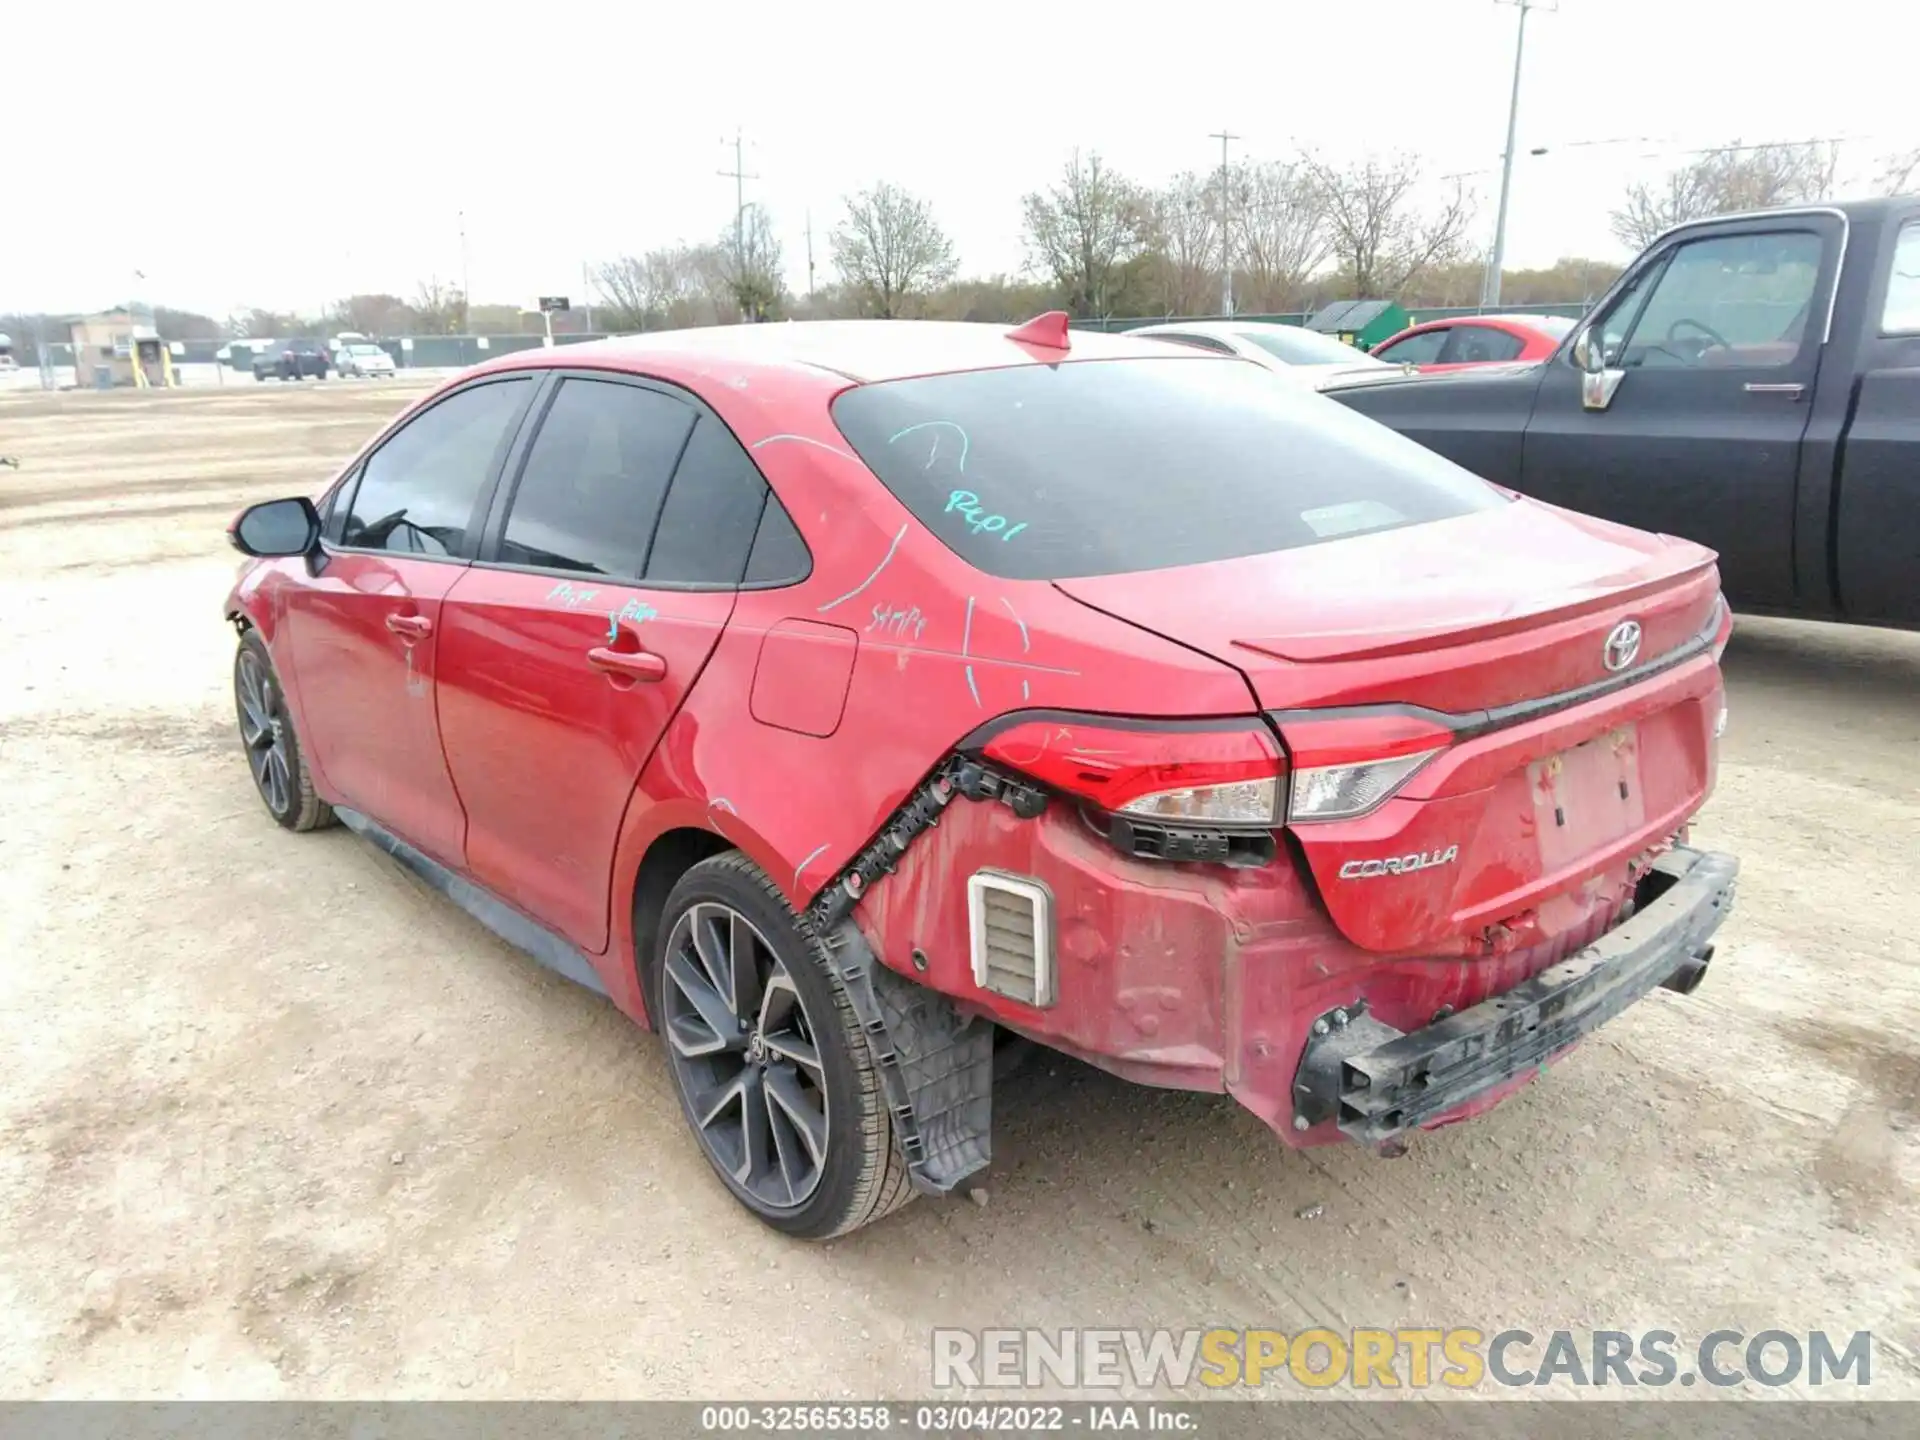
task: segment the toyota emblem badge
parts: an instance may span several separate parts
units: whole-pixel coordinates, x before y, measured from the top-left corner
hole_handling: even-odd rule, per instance
[[[1638,657],[1642,639],[1642,627],[1638,621],[1629,619],[1622,622],[1613,628],[1606,637],[1603,649],[1603,663],[1609,672],[1623,671],[1632,665]]]

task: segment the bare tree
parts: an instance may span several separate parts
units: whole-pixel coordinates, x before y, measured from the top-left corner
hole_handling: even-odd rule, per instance
[[[1457,259],[1474,212],[1472,197],[1457,180],[1440,190],[1431,204],[1422,205],[1423,167],[1417,156],[1403,155],[1371,158],[1339,169],[1310,155],[1300,161],[1301,176],[1313,186],[1324,209],[1330,253],[1338,259],[1357,298],[1398,299],[1428,268],[1445,265]]]
[[[1220,286],[1220,201],[1209,181],[1189,172],[1178,175],[1164,187],[1141,197],[1140,236],[1148,262],[1146,278],[1157,308],[1165,315],[1188,315],[1210,312],[1217,304]]]
[[[1275,313],[1292,308],[1307,289],[1309,278],[1327,258],[1334,244],[1323,192],[1304,163],[1268,162],[1241,166],[1237,188],[1238,203],[1232,213],[1233,241],[1241,308],[1255,312]]]
[[[463,334],[466,326],[467,298],[458,287],[443,285],[436,277],[420,283],[412,307],[414,322],[422,332],[430,334]]]
[[[338,330],[370,335],[399,335],[409,333],[417,327],[413,309],[399,297],[382,293],[351,295],[336,303],[326,318],[329,325]]]
[[[1022,199],[1030,263],[1053,276],[1066,297],[1069,308],[1079,315],[1106,315],[1123,279],[1125,267],[1142,252],[1142,206],[1136,186],[1104,165],[1097,153],[1080,154],[1077,150],[1056,184],[1046,191],[1030,193]]]
[[[597,299],[610,329],[628,331],[716,324],[734,318],[736,311],[718,272],[722,269],[715,247],[693,247],[682,244],[653,250],[640,257],[624,256],[597,266],[593,279]]]
[[[718,243],[719,278],[731,296],[741,318],[753,323],[773,318],[786,294],[781,247],[766,208],[756,203],[747,205]]]
[[[1920,147],[1901,154],[1892,155],[1885,158],[1875,184],[1878,193],[1889,196],[1905,194],[1916,187],[1915,182],[1920,180]]]
[[[936,221],[928,204],[897,186],[884,181],[846,201],[847,214],[830,236],[832,258],[844,286],[857,294],[865,312],[889,319],[903,314],[903,307],[914,308],[925,293],[950,281],[959,266],[953,244]]]
[[[1630,185],[1620,207],[1611,212],[1611,232],[1626,246],[1637,251],[1674,225],[1711,216],[1762,209],[1825,198],[1833,192],[1838,161],[1838,147],[1828,142],[1743,146],[1737,142],[1704,154],[1657,181]]]

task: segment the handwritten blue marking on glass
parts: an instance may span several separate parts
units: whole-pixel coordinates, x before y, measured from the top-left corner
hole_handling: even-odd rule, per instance
[[[1004,542],[1028,527],[1026,521],[1009,525],[1008,518],[1002,515],[985,513],[977,493],[959,488],[951,492],[943,513],[960,512],[975,533],[998,533]]]

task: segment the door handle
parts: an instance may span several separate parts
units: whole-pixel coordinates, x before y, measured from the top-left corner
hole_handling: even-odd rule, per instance
[[[1805,392],[1805,385],[1797,383],[1781,383],[1747,382],[1744,387],[1746,392],[1752,394],[1777,394],[1797,399]]]
[[[385,623],[390,631],[405,638],[414,639],[424,638],[432,632],[432,621],[425,616],[394,613],[387,615]]]
[[[589,665],[606,673],[639,680],[658,681],[666,678],[667,666],[664,657],[650,652],[621,651],[602,646],[587,651]]]

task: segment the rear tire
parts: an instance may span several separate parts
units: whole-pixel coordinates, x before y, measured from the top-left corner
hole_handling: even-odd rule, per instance
[[[650,1009],[663,1041],[684,1115],[711,1167],[736,1200],[770,1227],[798,1238],[821,1239],[848,1233],[901,1207],[914,1197],[874,1057],[827,947],[766,875],[745,856],[734,851],[693,865],[668,896],[647,978]]]
[[[316,795],[289,709],[268,651],[257,632],[250,629],[242,635],[234,664],[235,703],[242,743],[259,796],[276,823],[292,831],[305,832],[331,825],[336,817],[330,806]]]

